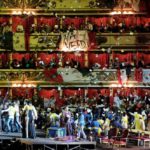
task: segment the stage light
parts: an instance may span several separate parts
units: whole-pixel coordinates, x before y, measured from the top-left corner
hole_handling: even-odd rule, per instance
[[[17,84],[13,84],[12,87],[17,87]]]
[[[121,83],[120,85],[119,83],[118,87],[122,87]]]
[[[27,87],[27,85],[25,84],[23,84],[22,87]]]
[[[58,85],[58,91],[62,90],[61,89],[60,85],[59,87]]]
[[[19,11],[14,11],[13,10],[12,15],[32,15],[30,14],[35,15],[35,12],[33,11],[21,10],[17,10]]]
[[[17,87],[21,87],[21,84],[18,84]]]
[[[29,84],[28,83],[27,87],[31,87],[33,85]]]
[[[20,11],[17,12],[18,15],[22,15],[22,12]]]
[[[128,87],[133,87],[133,84],[129,84]]]

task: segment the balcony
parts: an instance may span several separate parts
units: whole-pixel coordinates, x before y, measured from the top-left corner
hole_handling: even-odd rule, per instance
[[[102,51],[102,48],[113,47],[111,48],[115,50],[120,49],[138,49],[136,48],[143,49],[149,49],[150,41],[150,33],[98,33],[96,36],[96,46],[94,50],[98,51]],[[59,49],[59,45],[61,36],[60,33],[34,33],[29,36],[29,47],[30,51],[48,51],[52,50],[56,51]],[[24,33],[14,33],[13,38],[13,49],[16,51],[26,51],[25,40],[25,38]]]
[[[102,70],[98,69],[92,70],[83,69],[82,72],[74,68],[58,68],[56,71],[52,70],[47,70],[39,69],[35,70],[31,69],[27,70],[23,69],[17,70],[19,69],[1,69],[0,72],[0,87],[10,87],[14,85],[15,84],[33,84],[38,86],[39,85],[42,87],[53,87],[59,85],[67,86],[72,87],[80,86],[83,87],[119,87],[123,86],[128,87],[140,87],[147,86],[144,84],[149,84],[149,81],[148,83],[138,82],[136,81],[134,75],[136,70],[132,70],[130,77],[127,83],[128,84],[120,85],[118,81],[117,70],[115,69],[108,69]],[[145,69],[146,71],[150,72],[150,69]]]

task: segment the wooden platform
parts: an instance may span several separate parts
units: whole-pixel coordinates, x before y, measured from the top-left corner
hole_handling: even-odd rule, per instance
[[[36,150],[38,146],[39,147],[41,148],[39,149],[48,150],[64,150],[62,149],[69,150],[77,149],[90,150],[96,150],[96,142],[84,141],[71,140],[63,141],[58,141],[54,139],[53,140],[48,138],[43,138],[29,139],[25,139],[22,138],[18,139],[20,141],[20,143],[25,145],[26,146],[26,150]]]

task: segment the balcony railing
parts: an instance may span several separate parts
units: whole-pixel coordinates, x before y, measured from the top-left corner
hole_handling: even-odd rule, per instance
[[[107,47],[111,47],[115,49],[122,49],[120,48],[129,49],[134,49],[138,48],[143,49],[149,49],[150,41],[150,33],[98,33],[96,36],[96,45],[98,45],[94,48],[101,51],[103,46],[103,48]],[[29,36],[29,47],[30,51],[47,51],[51,49],[55,50],[56,52],[59,48],[60,38],[60,33],[34,33]],[[15,33],[13,36],[13,49],[17,51],[25,51],[26,48],[25,43],[25,38],[24,33]]]
[[[24,83],[40,85],[47,87],[49,86],[60,85],[75,85],[92,86],[111,87],[120,86],[118,80],[117,70],[115,69],[109,69],[101,70],[97,69],[93,70],[83,70],[82,72],[74,68],[58,68],[55,73],[53,70],[47,70],[39,69],[35,70],[31,69],[27,70],[23,69],[10,69],[12,70],[6,69],[1,69],[0,72],[0,86],[12,86],[12,84]],[[128,84],[124,83],[124,86],[130,87],[143,86],[143,82],[137,82],[135,79],[135,70],[132,70],[130,77],[127,83]],[[149,68],[146,70],[150,72]]]

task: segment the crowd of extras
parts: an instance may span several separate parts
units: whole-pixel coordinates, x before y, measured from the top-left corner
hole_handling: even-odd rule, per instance
[[[65,32],[69,31],[71,32],[75,30],[86,30],[99,33],[127,33],[131,32],[135,33],[137,32],[141,32],[145,33],[150,32],[150,24],[149,22],[145,22],[140,24],[136,24],[132,25],[132,24],[127,26],[125,22],[118,22],[113,19],[111,23],[111,21],[105,24],[101,23],[102,24],[98,25],[90,21],[84,22],[79,24],[78,27],[72,22],[73,23],[68,24],[64,24],[63,23],[62,28],[59,23],[54,25],[55,26],[50,26],[46,24],[42,23],[38,25],[34,24],[32,24],[30,31],[30,33],[49,33],[53,32],[54,33]]]
[[[30,137],[27,132],[31,132],[34,139],[36,136],[34,128],[46,131],[51,127],[62,128],[66,128],[66,135],[74,136],[80,139],[88,139],[91,135],[95,138],[102,135],[107,137],[110,129],[115,128],[119,129],[121,131],[125,129],[134,129],[138,131],[150,131],[150,95],[146,92],[144,96],[141,96],[134,92],[128,96],[120,95],[117,91],[114,95],[112,101],[108,94],[102,94],[100,91],[97,96],[90,98],[87,96],[84,97],[76,95],[74,96],[63,96],[63,105],[58,107],[54,96],[51,97],[50,101],[53,101],[47,106],[43,107],[42,105],[38,105],[32,104],[32,100],[26,99],[20,102],[19,100],[11,101],[5,100],[0,106],[0,123],[1,131],[8,133],[11,132],[21,132],[26,133],[26,138]]]
[[[55,56],[50,59],[49,62],[44,62],[46,61],[40,58],[41,57],[35,58],[34,54],[31,54],[29,58],[23,57],[21,60],[13,59],[11,63],[10,62],[9,60],[6,61],[0,60],[0,68],[3,69],[13,68],[14,69],[49,69],[62,67],[67,68],[69,68],[84,69],[83,65],[78,60],[76,57],[76,55],[74,58],[66,60],[62,60],[62,63],[61,61],[61,57],[60,59],[58,55],[57,59]],[[89,69],[93,69],[91,70],[98,69],[126,69],[126,72],[130,73],[131,72],[131,68],[132,69],[138,68],[136,69],[143,68],[150,68],[150,63],[145,63],[143,56],[138,59],[136,57],[131,60],[133,61],[127,61],[129,60],[125,58],[124,60],[120,61],[119,58],[115,57],[117,58],[111,59],[109,60],[108,64],[103,65],[97,62],[90,63]],[[48,53],[47,55],[49,55]]]
[[[116,21],[118,20],[114,18],[110,18],[110,19],[105,22],[107,23],[104,23],[100,21],[99,24],[96,24],[96,23],[89,20],[80,22],[80,23],[75,24],[74,22],[69,21],[69,23],[62,22],[64,23],[61,25],[59,20],[58,20],[52,25],[48,25],[48,23],[41,22],[37,24],[32,24],[30,29],[30,33],[52,33],[50,32],[57,33],[70,31],[79,30],[86,30],[99,33],[129,33],[131,32],[136,33],[141,32],[146,33],[150,32],[150,23],[145,21],[142,22],[137,24],[136,22],[136,18],[132,20],[135,23],[131,23],[127,25],[126,22],[122,21]],[[7,22],[2,22],[4,23],[0,23],[0,31],[3,33],[9,29],[10,27],[11,29],[11,24]],[[18,27],[16,30],[16,32],[22,32],[24,31],[23,27]]]

